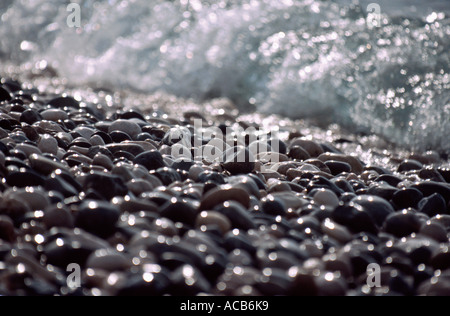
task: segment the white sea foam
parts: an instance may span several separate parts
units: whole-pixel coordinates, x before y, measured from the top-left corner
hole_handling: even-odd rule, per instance
[[[450,153],[450,35],[449,2],[436,0],[420,3],[416,1],[372,1],[380,4],[382,27],[367,28],[365,10],[371,1],[362,0],[362,6],[349,6],[347,0],[324,1],[312,0],[181,0],[177,1],[149,0],[80,0],[82,17],[82,29],[67,27],[67,4],[59,0],[2,0],[0,7],[0,58],[21,63],[46,59],[73,84],[99,83],[151,92],[161,90],[178,95],[202,99],[218,96],[227,96],[244,109],[253,103],[260,111],[283,114],[292,118],[314,117],[325,123],[336,122],[358,131],[380,134],[392,141],[419,150],[434,149]]]

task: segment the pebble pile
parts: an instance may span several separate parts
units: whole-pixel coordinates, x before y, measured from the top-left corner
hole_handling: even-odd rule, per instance
[[[337,144],[325,144],[292,129],[283,139],[270,138],[268,143],[278,142],[278,151],[259,155],[255,162],[219,162],[197,159],[190,161],[170,156],[171,148],[180,144],[170,135],[181,127],[192,129],[192,119],[202,119],[204,126],[213,125],[221,129],[238,124],[231,116],[224,122],[210,122],[200,113],[186,112],[175,118],[160,112],[142,113],[137,110],[110,110],[79,101],[67,95],[49,96],[12,80],[2,79],[0,89],[0,292],[4,295],[225,295],[231,296],[267,295],[450,295],[450,167],[436,152],[414,154],[396,164],[396,169],[366,164],[354,155],[340,151]],[[380,287],[368,286],[367,266],[374,263],[380,266]],[[70,286],[67,281],[74,265],[81,267],[79,286]],[[245,150],[248,157],[256,144],[237,144],[235,150]],[[266,157],[277,157],[279,162],[273,163]]]

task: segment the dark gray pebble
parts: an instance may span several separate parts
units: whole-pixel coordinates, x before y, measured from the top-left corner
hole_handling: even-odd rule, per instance
[[[418,161],[410,159],[408,160],[404,160],[399,166],[397,170],[399,172],[404,172],[414,170],[418,170],[422,169],[423,165]]]
[[[411,208],[415,208],[420,201],[422,200],[423,196],[422,192],[417,189],[413,188],[403,188],[405,189],[398,190],[392,197],[392,201],[398,209],[403,209],[411,207]]]
[[[154,150],[150,151],[144,152],[136,156],[136,157],[133,162],[136,164],[144,165],[142,166],[146,167],[149,171],[152,170],[157,170],[157,169],[165,167],[165,164],[162,156],[160,152],[156,150]]]
[[[395,212],[394,208],[392,207],[390,203],[383,199],[377,196],[369,195],[361,195],[352,200],[353,203],[361,205],[365,210],[374,220],[377,226],[382,226],[387,216]]]
[[[79,207],[77,214],[76,213],[75,225],[89,232],[102,238],[107,238],[113,234],[114,234],[116,225],[120,215],[120,211],[112,204],[100,201],[86,200]]]
[[[439,214],[446,214],[447,212],[446,208],[447,209],[445,200],[439,193],[435,193],[431,195],[431,196],[423,198],[418,204],[418,208],[421,212],[426,214],[431,217],[432,217]]]
[[[406,210],[389,215],[386,219],[383,227],[385,231],[399,238],[408,236],[413,233],[419,233],[421,226],[421,222],[416,214],[410,211]]]

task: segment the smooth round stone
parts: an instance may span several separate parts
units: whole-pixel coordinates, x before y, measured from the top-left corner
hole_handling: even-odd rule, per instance
[[[109,133],[109,134],[111,138],[114,143],[119,143],[132,140],[132,137],[126,133],[121,131],[113,131]]]
[[[75,224],[76,226],[102,238],[108,238],[115,232],[116,228],[115,227],[120,215],[119,209],[112,204],[100,201],[86,200],[79,207],[78,213],[76,215]]]
[[[110,248],[105,249],[99,249],[92,253],[88,258],[86,264],[86,268],[96,269],[100,269],[112,272],[116,271],[120,271],[128,269],[132,265],[130,260],[122,253]]]
[[[15,240],[16,236],[15,227],[14,229],[14,224],[10,217],[4,215],[0,215],[0,240],[3,240],[8,242],[12,242]]]
[[[92,163],[95,165],[101,166],[109,170],[113,169],[114,166],[110,158],[103,154],[99,153],[94,156]]]
[[[53,227],[61,227],[74,228],[74,219],[71,213],[66,207],[50,206],[45,210],[43,218],[43,222],[45,226],[49,229]]]
[[[271,215],[277,216],[279,215],[284,216],[286,213],[287,209],[285,204],[281,199],[277,198],[272,195],[268,195],[268,196],[263,198],[261,201],[261,210],[265,213]]]
[[[434,194],[434,193],[438,193],[445,199],[446,203],[450,202],[450,185],[433,181],[426,181],[418,183],[417,183],[412,186],[413,187],[419,190],[427,197]]]
[[[165,203],[161,208],[161,216],[169,219],[176,223],[176,222],[180,222],[194,227],[198,213],[196,209],[189,203],[180,199],[172,198],[169,202]]]
[[[424,213],[431,217],[440,214],[446,214],[447,212],[446,208],[447,210],[445,199],[438,193],[436,193],[428,197],[423,198],[418,204],[418,208],[420,212]]]
[[[444,226],[447,230],[449,233],[450,231],[450,215],[444,214],[439,214],[430,219],[431,222],[435,222],[439,223]]]
[[[139,164],[144,166],[145,167],[149,170],[157,170],[157,169],[165,167],[165,164],[162,156],[159,151],[155,150],[151,150],[153,151],[148,151],[140,154],[136,156],[136,158],[132,161],[136,164]]]
[[[140,127],[137,123],[127,120],[120,119],[115,121],[110,125],[108,132],[110,133],[114,131],[120,131],[125,133],[129,135],[133,138],[137,137],[136,136],[142,132]]]
[[[313,157],[317,157],[323,153],[324,152],[321,146],[315,142],[308,140],[297,138],[298,139],[294,139],[290,145],[291,148],[298,146],[307,151],[310,156]]]
[[[215,207],[214,210],[224,215],[228,218],[231,223],[232,227],[246,231],[252,229],[256,227],[250,214],[241,204],[234,201],[227,201],[222,204]]]
[[[209,227],[210,226],[214,226],[218,227],[222,234],[226,233],[230,230],[232,226],[230,221],[229,221],[227,217],[218,212],[214,211],[202,211],[197,217],[196,222],[196,226],[200,228],[203,226]]]
[[[238,147],[233,147],[227,150],[222,157],[223,167],[225,169],[233,175],[242,174],[247,174],[252,172],[255,167],[255,161],[254,157],[248,149],[240,146]]]
[[[431,167],[427,167],[422,169],[421,169],[418,174],[421,179],[430,180],[438,182],[446,182],[439,171]]]
[[[436,222],[433,222],[429,221],[425,223],[424,223],[421,228],[420,230],[420,234],[431,237],[432,238],[438,242],[449,242],[449,238],[447,234],[447,232],[444,226]]]
[[[372,217],[367,213],[363,207],[357,204],[351,203],[338,206],[331,215],[331,218],[336,222],[347,227],[351,232],[356,233],[365,232],[374,234],[378,234],[378,229]]]
[[[426,280],[418,287],[417,291],[418,295],[425,296],[449,296],[450,290],[450,276],[446,275],[447,276],[442,276],[430,278]]]
[[[24,202],[33,210],[44,210],[50,203],[50,202],[46,194],[42,189],[36,188],[28,188],[26,189],[9,190],[5,192],[5,196],[10,197],[8,198],[19,200]]]
[[[340,154],[331,153],[327,152],[322,154],[318,157],[318,159],[324,162],[329,161],[338,161],[342,162],[347,163],[351,166],[353,172],[357,174],[361,174],[364,170],[364,169],[360,161],[356,158],[351,156]]]
[[[48,175],[53,172],[53,171],[58,169],[67,170],[67,167],[63,164],[61,163],[45,157],[41,155],[33,154],[29,157],[29,159],[31,168],[36,171],[44,175]]]
[[[152,174],[159,178],[163,184],[167,186],[177,181],[181,181],[181,177],[180,175],[175,169],[164,167],[165,168],[161,168],[157,169],[154,173],[150,173]]]
[[[416,214],[415,214],[410,211],[403,211],[399,212],[389,215],[386,219],[383,227],[385,231],[399,238],[408,236],[414,233],[419,233],[421,226],[421,222]]]
[[[377,182],[385,182],[394,187],[398,187],[396,186],[403,181],[399,178],[395,176],[387,174],[382,174],[384,175],[381,175],[374,180]]]
[[[352,235],[346,227],[339,224],[335,222],[328,218],[322,223],[321,228],[322,232],[327,235],[344,244],[352,240]]]
[[[200,206],[200,210],[212,210],[216,205],[221,204],[227,201],[237,201],[247,209],[250,205],[250,198],[248,193],[244,189],[238,188],[234,188],[229,185],[223,185],[225,186],[218,187],[209,191],[203,196],[202,201]]]
[[[423,196],[423,194],[418,190],[414,188],[406,188],[399,190],[392,196],[392,200],[397,207],[399,209],[403,209],[411,207],[411,208],[415,208],[420,201],[422,200]]]
[[[5,89],[2,87],[0,87],[0,102],[7,101],[13,100],[12,99],[11,94]]]
[[[37,186],[43,186],[45,182],[44,178],[35,172],[31,170],[20,170],[22,171],[13,172],[9,173],[9,174],[6,179],[6,183],[10,186],[15,186],[21,188],[28,187],[28,186],[32,187]]]
[[[24,143],[16,145],[15,149],[18,150],[22,151],[27,157],[33,154],[42,154],[41,150],[37,147],[26,143]]]
[[[344,172],[350,173],[352,169],[352,168],[349,164],[345,162],[339,161],[330,160],[325,162],[326,166],[330,169],[332,175],[336,176]]]
[[[369,215],[373,218],[375,222],[378,226],[382,226],[387,216],[395,212],[394,208],[392,207],[390,203],[380,197],[376,196],[368,195],[359,195],[350,202],[361,205]]]
[[[441,247],[440,251],[435,255],[431,258],[431,263],[430,261],[431,266],[435,269],[438,269],[444,271],[450,268],[450,251],[448,247],[448,245]]]
[[[403,172],[422,169],[423,165],[419,161],[410,159],[406,160],[404,160],[399,166],[397,170],[397,172]]]
[[[296,160],[303,161],[311,158],[310,154],[304,149],[302,147],[298,146],[294,146],[290,148],[288,154],[287,154],[289,158]]]
[[[145,192],[149,192],[153,191],[154,187],[152,184],[147,181],[143,179],[131,179],[127,184],[128,189],[132,192],[137,196]]]
[[[85,192],[91,189],[93,189],[104,197],[109,200],[117,196],[123,196],[128,193],[128,189],[120,177],[104,173],[96,172],[92,172],[85,177],[83,188]]]
[[[71,107],[72,108],[78,109],[80,106],[79,102],[72,97],[66,96],[62,96],[64,97],[58,97],[51,100],[48,104],[52,106],[52,107],[59,108]]]
[[[448,167],[440,167],[439,166],[438,171],[442,176],[447,183],[450,183],[450,168]]]
[[[67,112],[59,109],[49,109],[40,113],[43,119],[57,122],[58,121],[63,121],[69,118]]]
[[[319,189],[314,195],[313,199],[316,204],[319,205],[327,206],[331,208],[334,208],[338,206],[340,201],[339,200],[339,199],[333,191],[326,189]]]
[[[371,195],[375,195],[380,197],[386,200],[390,200],[393,196],[398,190],[398,188],[394,187],[382,182],[379,183],[375,182],[370,185],[367,191],[367,194]]]
[[[55,155],[57,154],[58,148],[58,143],[56,139],[50,135],[46,134],[47,135],[42,135],[40,140],[38,146],[42,153],[49,153]]]
[[[39,112],[36,111],[31,109],[29,109],[25,111],[20,115],[20,122],[22,123],[26,123],[30,125],[42,120],[42,117]]]

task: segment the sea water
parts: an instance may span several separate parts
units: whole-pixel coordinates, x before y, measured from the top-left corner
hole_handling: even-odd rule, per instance
[[[321,124],[337,123],[355,132],[374,133],[411,150],[434,150],[450,154],[450,0],[380,0],[353,2],[346,0],[125,0],[80,0],[71,2],[80,4],[81,28],[70,28],[67,22],[69,1],[53,0],[2,0],[0,4],[0,61],[20,65],[30,63],[38,65],[49,64],[73,85],[98,85],[139,90],[145,92],[163,91],[179,96],[202,100],[217,97],[227,97],[243,110],[279,114],[292,118],[310,118]],[[379,8],[380,14],[369,18],[368,8],[372,4]]]

